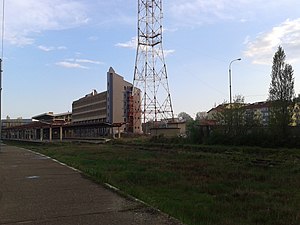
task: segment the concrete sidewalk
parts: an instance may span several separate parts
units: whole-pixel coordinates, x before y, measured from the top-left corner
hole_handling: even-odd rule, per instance
[[[119,225],[179,225],[180,223],[175,220],[148,207],[139,202],[122,197],[116,193],[83,177],[82,174],[58,163],[44,156],[38,155],[26,150],[14,147],[2,145],[0,155],[0,225],[20,224],[37,225]]]

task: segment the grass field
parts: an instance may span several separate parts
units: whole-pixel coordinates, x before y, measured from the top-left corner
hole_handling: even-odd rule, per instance
[[[119,188],[124,192],[136,197],[161,210],[177,218],[186,224],[193,225],[199,224],[206,225],[300,225],[300,150],[282,149],[274,149],[210,146],[183,146],[155,144],[130,144],[126,143],[98,145],[93,144],[67,143],[40,144],[28,143],[22,143],[23,147],[45,154],[77,168],[99,183],[109,183]],[[20,143],[13,142],[8,144],[19,145]]]

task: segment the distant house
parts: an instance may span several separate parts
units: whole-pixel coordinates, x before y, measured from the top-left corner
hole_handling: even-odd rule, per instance
[[[32,122],[32,119],[22,119],[21,117],[16,119],[11,119],[8,115],[7,118],[1,121],[2,123],[2,128],[6,128],[18,126],[24,125]]]
[[[47,112],[49,113],[45,113],[32,117],[32,120],[36,121],[52,123],[50,122],[58,122],[71,123],[72,121],[72,113],[70,112],[63,113],[57,114],[52,113],[54,112]]]
[[[291,125],[294,126],[299,126],[300,124],[300,103],[296,102],[293,108],[292,119]]]
[[[232,103],[231,107],[237,107],[237,106],[245,111],[245,121],[250,119],[251,121],[255,121],[264,126],[267,126],[269,122],[270,104],[272,103],[265,101],[261,102],[258,102],[250,104],[243,104],[245,103],[240,104]],[[211,126],[212,125],[212,121],[215,121],[216,125],[221,123],[222,125],[222,121],[218,121],[218,114],[222,113],[225,109],[229,109],[231,105],[226,103],[227,104],[221,104],[216,107],[215,107],[208,111],[207,115],[208,114],[207,118],[210,122]]]
[[[264,102],[258,102],[245,106],[246,113],[246,117],[252,117],[250,118],[256,121],[260,124],[264,126],[266,126],[269,124],[269,120],[270,110],[271,103],[267,101],[262,101]]]
[[[214,121],[215,123],[215,125],[223,125],[226,123],[225,120],[223,112],[226,110],[233,109],[243,109],[249,104],[241,103],[231,103],[233,104],[223,103],[225,104],[221,104],[214,108],[213,108],[207,112],[207,120],[209,120],[205,123],[213,124]]]
[[[219,113],[221,113],[227,108],[229,108],[229,104],[225,103],[226,104],[221,104],[211,109],[207,112],[207,120],[214,121],[217,123],[217,120],[216,119]]]
[[[166,137],[170,137],[179,136],[183,137],[186,136],[186,121],[181,121],[177,118],[173,118],[175,119],[169,119],[158,121],[159,122],[145,124],[145,126],[150,126],[144,129],[147,130],[149,130],[151,135],[154,136],[158,136],[162,135]]]

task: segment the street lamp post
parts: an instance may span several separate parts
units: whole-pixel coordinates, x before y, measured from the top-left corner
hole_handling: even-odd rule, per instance
[[[235,59],[230,62],[229,67],[229,85],[230,99],[230,108],[232,103],[232,99],[231,84],[231,78],[232,80],[231,75],[231,64],[236,61],[240,61],[242,59],[240,58],[236,59]]]

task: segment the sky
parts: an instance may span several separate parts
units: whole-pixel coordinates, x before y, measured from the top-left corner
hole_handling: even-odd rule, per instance
[[[137,24],[137,0],[26,0],[5,0],[4,21],[3,63],[2,102],[2,118],[29,118],[47,112],[62,113],[72,110],[72,102],[86,95],[95,89],[99,92],[106,91],[106,74],[111,67],[127,81],[133,82],[136,48]],[[247,104],[268,99],[269,86],[271,81],[271,70],[273,57],[280,44],[286,53],[286,63],[291,64],[294,70],[295,86],[295,93],[300,95],[300,0],[294,0],[189,0],[163,0],[163,7],[163,45],[167,67],[168,79],[175,116],[184,111],[195,118],[197,112],[207,111],[219,104],[229,101],[229,63],[239,57],[243,60],[231,63],[232,75],[232,96],[243,95]]]

